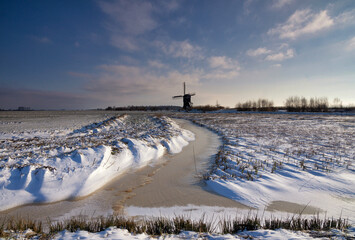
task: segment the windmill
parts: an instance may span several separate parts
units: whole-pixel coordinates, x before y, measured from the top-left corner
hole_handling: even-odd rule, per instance
[[[190,110],[192,107],[191,97],[195,95],[195,93],[186,93],[186,85],[184,81],[183,86],[183,93],[185,94],[181,95],[173,96],[172,98],[174,99],[179,98],[183,98],[183,109],[186,110]]]

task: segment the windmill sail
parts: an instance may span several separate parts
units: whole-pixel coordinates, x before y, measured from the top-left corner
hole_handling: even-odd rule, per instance
[[[173,98],[180,98],[184,96],[182,95],[178,95],[176,96],[171,97]]]

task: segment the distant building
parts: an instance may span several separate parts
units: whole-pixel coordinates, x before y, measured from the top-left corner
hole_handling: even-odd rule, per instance
[[[26,107],[20,106],[19,108],[18,106],[18,111],[28,111],[32,109],[30,107]]]

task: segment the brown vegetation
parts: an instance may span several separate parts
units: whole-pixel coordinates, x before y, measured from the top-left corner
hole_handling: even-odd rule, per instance
[[[250,100],[243,103],[237,103],[236,105],[236,109],[240,111],[273,111],[274,109],[274,105],[273,101],[266,99],[258,99],[257,101],[255,100]]]
[[[65,221],[51,222],[48,218],[48,232],[43,232],[43,223],[40,221],[35,221],[28,219],[2,219],[0,226],[0,237],[9,238],[18,238],[17,233],[23,233],[31,229],[30,233],[32,237],[36,236],[42,239],[47,239],[52,238],[55,234],[64,230],[75,232],[78,230],[84,230],[90,232],[99,232],[111,227],[115,227],[125,229],[134,234],[145,233],[149,235],[158,236],[165,234],[178,234],[183,231],[192,231],[202,233],[209,233],[220,232],[223,234],[234,234],[246,230],[270,229],[274,230],[280,228],[300,231],[304,230],[313,231],[328,231],[332,229],[346,230],[349,226],[348,220],[340,218],[336,219],[330,218],[320,219],[318,215],[311,218],[302,218],[301,213],[291,218],[283,219],[276,218],[272,219],[263,219],[257,216],[253,216],[237,217],[233,219],[221,219],[217,221],[213,219],[206,221],[204,214],[198,221],[181,216],[177,216],[171,219],[162,217],[138,220],[120,215],[113,215],[105,217],[93,218],[89,219],[83,216],[73,217]]]

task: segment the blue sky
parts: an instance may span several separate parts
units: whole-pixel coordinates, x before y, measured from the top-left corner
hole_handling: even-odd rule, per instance
[[[355,0],[336,1],[258,0],[234,1],[88,1],[29,1],[5,0],[0,2],[0,108],[16,108],[20,106],[28,106],[37,109],[80,109],[113,106],[142,105],[181,105],[180,100],[174,100],[170,97],[182,93],[182,82],[186,82],[188,91],[197,93],[193,100],[195,105],[218,103],[232,107],[238,102],[261,98],[267,98],[274,101],[276,105],[282,105],[287,97],[296,95],[307,97],[328,97],[330,103],[336,98],[340,98],[344,105],[355,103]]]

